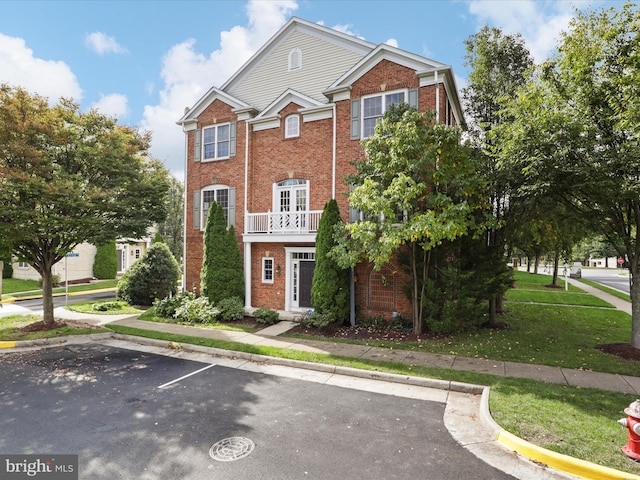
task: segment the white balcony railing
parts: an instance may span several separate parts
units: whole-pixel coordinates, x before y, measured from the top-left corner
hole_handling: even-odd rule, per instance
[[[322,211],[301,211],[299,212],[294,212],[274,213],[270,212],[262,213],[247,213],[245,217],[245,233],[249,234],[290,233],[309,233],[317,231]]]

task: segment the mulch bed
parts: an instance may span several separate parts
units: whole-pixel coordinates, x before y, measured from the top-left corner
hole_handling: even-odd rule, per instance
[[[612,354],[627,360],[632,360],[640,362],[640,349],[637,349],[629,343],[616,343],[612,344],[607,344],[595,345],[595,348],[605,353]]]
[[[58,328],[67,327],[82,329],[101,329],[102,327],[82,322],[68,320],[62,321],[59,320],[52,323],[47,323],[40,321],[15,329],[19,332],[25,333],[50,331]]]

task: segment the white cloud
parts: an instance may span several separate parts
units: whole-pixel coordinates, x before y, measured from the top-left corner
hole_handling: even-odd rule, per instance
[[[398,43],[397,39],[391,38],[384,42],[384,43],[393,47],[399,48],[398,47]]]
[[[85,44],[92,50],[99,55],[103,55],[106,53],[111,53],[122,54],[127,53],[127,49],[117,43],[114,37],[111,37],[101,32],[93,32],[85,36]]]
[[[119,119],[128,115],[129,111],[128,100],[126,95],[114,93],[115,94],[102,95],[99,101],[92,103],[91,108],[96,109],[101,113],[108,116],[116,117]]]
[[[509,2],[497,0],[472,0],[469,4],[469,11],[476,16],[481,24],[485,23],[502,29],[504,33],[509,34],[520,33],[536,62],[541,62],[548,58],[554,51],[562,31],[566,30],[573,15],[573,2],[564,1],[550,2],[540,2],[532,0],[523,0],[515,2]]]
[[[175,123],[183,114],[185,107],[190,107],[212,86],[220,86],[237,70],[287,21],[289,16],[297,7],[296,2],[291,0],[264,1],[250,0],[246,7],[248,22],[246,26],[235,26],[229,30],[220,33],[220,48],[207,55],[196,51],[194,39],[189,39],[172,47],[164,56],[161,75],[164,84],[159,91],[160,100],[158,105],[145,105],[141,127],[153,132],[151,154],[165,162],[166,166],[177,175],[179,171],[184,169],[184,134]]]
[[[20,86],[28,90],[49,98],[54,103],[61,97],[72,98],[78,101],[82,98],[82,91],[76,77],[67,64],[61,61],[46,60],[34,57],[33,51],[26,46],[25,41],[21,38],[7,36],[0,33],[0,83],[5,83],[15,86]]]

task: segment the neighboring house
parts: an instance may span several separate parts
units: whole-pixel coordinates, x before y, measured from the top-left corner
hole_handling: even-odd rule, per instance
[[[234,225],[241,246],[245,278],[245,304],[247,308],[264,307],[287,311],[305,311],[312,307],[310,294],[315,262],[315,242],[318,223],[325,203],[332,198],[336,198],[344,220],[349,221],[351,215],[344,176],[355,171],[350,162],[364,158],[361,140],[373,134],[376,122],[391,104],[405,102],[424,111],[434,111],[439,121],[453,126],[464,122],[452,67],[385,44],[377,45],[341,32],[293,17],[238,71],[220,88],[213,87],[188,110],[178,122],[184,129],[187,154],[185,172],[186,211],[185,228],[184,289],[198,291],[203,257],[203,234],[207,213],[213,200],[222,206],[229,225]],[[410,317],[411,307],[402,292],[403,282],[398,264],[391,264],[377,272],[369,264],[356,267],[355,294],[359,315],[391,317],[394,311]]]
[[[64,259],[53,266],[52,273],[58,276],[60,282],[79,283],[85,283],[93,279],[93,267],[96,250],[95,245],[84,243],[76,246]],[[118,274],[122,274],[141,257],[153,241],[149,236],[142,239],[121,239],[116,242],[116,251],[118,262]],[[13,279],[40,280],[40,274],[26,262],[13,262]]]

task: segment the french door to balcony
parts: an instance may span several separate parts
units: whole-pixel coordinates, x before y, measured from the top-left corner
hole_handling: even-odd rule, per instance
[[[308,210],[308,181],[295,179],[291,179],[277,183],[274,192],[274,214],[275,212],[274,225],[275,229],[283,231],[299,231],[307,229],[307,220],[306,213]]]

